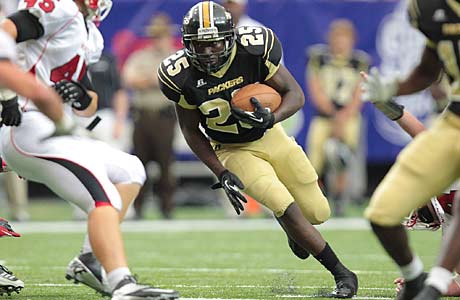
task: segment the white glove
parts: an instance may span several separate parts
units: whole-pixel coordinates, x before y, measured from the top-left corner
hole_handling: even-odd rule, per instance
[[[396,94],[398,86],[398,83],[396,79],[388,80],[384,80],[381,76],[377,68],[373,67],[370,72],[362,83],[361,87],[363,94],[362,96],[364,100],[373,102],[374,103],[383,102],[385,103],[391,100]]]

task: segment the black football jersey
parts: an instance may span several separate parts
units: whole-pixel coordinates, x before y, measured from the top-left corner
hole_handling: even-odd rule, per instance
[[[183,49],[177,52],[163,61],[158,70],[158,76],[161,90],[167,98],[175,102],[183,108],[188,109],[198,109],[200,113],[200,122],[206,133],[212,140],[223,143],[240,143],[254,141],[263,136],[265,130],[251,127],[247,124],[238,121],[231,113],[230,101],[235,92],[246,85],[258,82],[262,83],[270,79],[279,68],[282,55],[282,46],[271,29],[260,27],[238,27],[236,35],[236,41],[228,62],[225,66],[215,73],[207,74],[196,69],[189,60]]]
[[[324,91],[327,96],[335,106],[339,109],[347,105],[352,99],[354,91],[360,79],[359,71],[363,71],[368,72],[370,58],[364,51],[354,50],[349,58],[338,58],[333,56],[328,46],[319,44],[311,47],[307,50],[308,63],[307,66],[307,76],[316,76],[320,81]]]
[[[452,96],[451,100],[456,101],[460,101],[460,2],[457,0],[411,0],[408,10],[411,24],[420,31],[427,37],[427,46],[434,50],[443,64],[444,70],[448,77],[451,84],[451,89]]]

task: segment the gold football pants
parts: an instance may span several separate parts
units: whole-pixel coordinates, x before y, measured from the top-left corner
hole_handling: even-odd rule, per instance
[[[226,144],[212,143],[218,157],[225,167],[235,174],[241,179],[245,186],[244,192],[273,211],[277,217],[282,216],[289,205],[295,201],[299,206],[304,216],[313,224],[319,224],[327,220],[330,215],[330,209],[327,200],[322,193],[317,183],[317,175],[303,150],[294,139],[287,136],[281,125],[277,124],[258,140],[253,142],[237,144]]]
[[[312,121],[309,130],[307,140],[308,157],[309,157],[313,166],[318,174],[322,175],[324,169],[325,161],[324,146],[327,141],[332,135],[332,130],[333,120],[323,117],[315,117]],[[351,118],[347,123],[344,129],[344,141],[351,149],[355,150],[359,142],[361,123],[361,117],[359,114],[358,116]]]

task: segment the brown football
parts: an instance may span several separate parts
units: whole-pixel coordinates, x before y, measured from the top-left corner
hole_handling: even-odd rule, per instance
[[[258,83],[253,83],[245,86],[236,92],[231,101],[231,105],[239,108],[246,111],[254,111],[254,107],[251,103],[249,98],[254,97],[259,101],[264,108],[269,108],[272,113],[280,106],[282,97],[280,95],[276,90],[269,86],[264,84]]]

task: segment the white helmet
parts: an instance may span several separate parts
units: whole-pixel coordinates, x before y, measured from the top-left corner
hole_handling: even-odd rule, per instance
[[[108,15],[111,9],[113,4],[111,0],[85,0],[85,2],[88,12],[88,19],[96,23],[98,23],[105,19]]]

